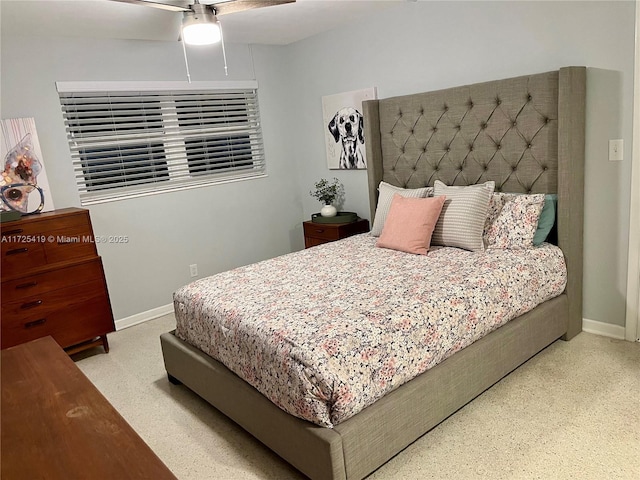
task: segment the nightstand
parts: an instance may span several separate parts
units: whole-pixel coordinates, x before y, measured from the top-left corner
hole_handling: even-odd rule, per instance
[[[306,248],[342,239],[357,234],[369,232],[369,221],[365,219],[359,219],[354,222],[346,223],[317,223],[310,221],[303,222],[305,245]]]

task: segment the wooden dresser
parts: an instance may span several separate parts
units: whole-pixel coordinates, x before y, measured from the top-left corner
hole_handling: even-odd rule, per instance
[[[72,480],[77,479],[160,480],[177,480],[151,449],[62,350],[50,336],[3,350],[0,355],[1,375],[0,475],[3,480],[22,479]]]
[[[101,258],[98,256],[88,209],[68,208],[24,217],[18,220],[1,224],[2,241],[1,246],[1,334],[0,341],[2,349],[50,335],[70,354],[100,344],[108,352],[107,334],[115,329]]]

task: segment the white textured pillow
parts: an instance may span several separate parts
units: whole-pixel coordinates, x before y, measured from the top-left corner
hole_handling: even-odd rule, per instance
[[[434,186],[434,196],[446,195],[446,199],[432,237],[431,244],[460,248],[473,251],[484,251],[483,232],[489,204],[495,188],[495,182],[491,181],[476,185],[466,186],[447,186],[436,179]]]
[[[379,193],[375,216],[371,231],[371,235],[378,237],[382,232],[391,204],[394,194],[398,194],[406,198],[426,198],[433,193],[433,187],[426,187],[415,189],[405,189],[391,185],[385,182],[380,182],[378,189]]]

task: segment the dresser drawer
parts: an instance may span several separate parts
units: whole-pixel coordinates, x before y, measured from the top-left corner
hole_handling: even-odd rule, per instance
[[[19,220],[7,223],[2,225],[2,236],[27,236],[50,235],[52,229],[61,230],[72,230],[80,226],[90,225],[90,220],[87,211],[83,210],[78,210],[74,212],[56,216],[44,214],[23,217]]]
[[[2,303],[2,317],[1,321],[2,325],[16,323],[23,323],[44,316],[53,311],[66,308],[104,294],[104,285],[102,279],[97,279],[81,285],[74,285],[38,295],[31,295],[16,301]]]
[[[57,340],[73,343],[60,344],[64,347],[113,330],[113,323],[110,314],[110,308],[103,282],[102,278],[80,285],[75,285],[36,295],[29,296],[17,301],[3,302],[1,323],[2,337],[2,348],[51,334]]]
[[[95,279],[102,279],[103,273],[101,262],[99,258],[40,274],[32,275],[2,282],[2,288],[1,292],[3,304],[25,299],[31,297],[40,296],[61,288],[77,286],[82,289],[81,285]]]
[[[91,298],[65,308],[46,312],[39,315],[26,317],[21,320],[15,317],[7,322],[3,316],[1,332],[1,348],[3,349],[49,335],[53,337],[61,347],[66,348],[108,333],[113,331],[113,321],[110,315],[110,307],[107,296],[103,294],[97,297]]]
[[[79,258],[97,256],[97,252],[88,215],[83,210],[78,213],[56,217],[30,217],[25,220],[9,223],[2,228],[2,237],[1,252],[3,277],[13,277],[31,269]]]
[[[24,217],[20,220],[2,225],[2,245],[8,242],[27,243],[45,243],[48,237],[52,235],[72,235],[66,232],[84,232],[90,235],[91,233],[90,221],[88,216],[83,210],[76,213],[55,217],[52,216],[48,217],[44,216],[40,218],[36,216]]]
[[[97,256],[97,252],[90,225],[86,222],[69,226],[65,228],[57,228],[49,232],[47,242],[44,243],[44,247],[47,264],[51,264],[80,258]]]
[[[46,255],[43,243],[37,242],[28,243],[24,242],[3,241],[12,238],[3,236],[3,240],[1,247],[2,262],[1,267],[3,277],[13,276],[46,265]]]

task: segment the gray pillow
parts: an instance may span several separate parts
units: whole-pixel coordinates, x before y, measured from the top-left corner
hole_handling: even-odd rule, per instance
[[[438,221],[434,230],[431,242],[432,244],[460,248],[473,251],[484,251],[483,232],[489,204],[495,188],[495,182],[491,181],[476,185],[466,186],[447,186],[436,179],[434,186],[434,196],[446,195],[446,199]]]
[[[415,189],[402,189],[404,188],[394,186],[385,182],[380,182],[378,189],[379,193],[375,216],[371,231],[371,235],[378,237],[381,233],[388,214],[393,196],[396,193],[406,198],[424,198],[433,194],[433,187],[426,187]]]

